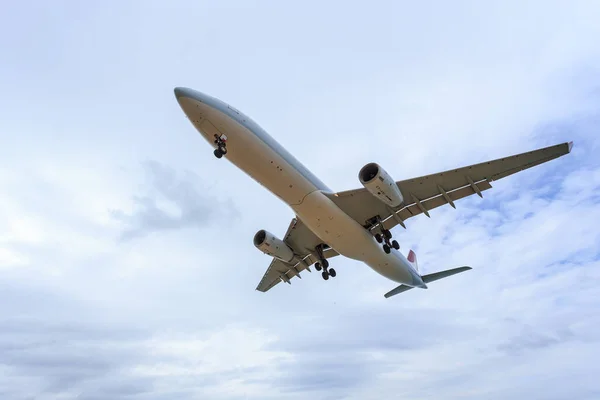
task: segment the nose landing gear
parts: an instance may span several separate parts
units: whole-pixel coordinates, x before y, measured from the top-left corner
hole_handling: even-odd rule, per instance
[[[214,136],[215,138],[214,142],[217,146],[217,150],[216,148],[213,153],[214,153],[215,157],[220,158],[227,153],[226,143],[227,139],[226,135],[222,134],[219,136],[215,134]]]

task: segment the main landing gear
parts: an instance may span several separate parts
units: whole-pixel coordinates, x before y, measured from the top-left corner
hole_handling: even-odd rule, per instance
[[[217,149],[214,150],[214,156],[220,159],[223,155],[227,154],[227,150],[226,145],[227,138],[223,133],[219,136],[215,134],[214,136],[215,138],[214,142],[217,146]]]
[[[323,280],[327,280],[331,277],[335,277],[336,273],[335,269],[329,268],[329,264],[328,260],[324,258],[323,253],[323,248],[320,244],[316,249],[317,254],[319,261],[314,264],[315,270],[319,271],[323,270],[322,274]]]
[[[375,234],[375,239],[376,239],[378,243],[380,243],[384,242],[383,246],[383,250],[384,250],[386,254],[390,254],[392,248],[399,250],[400,247],[398,242],[395,240],[389,241],[392,237],[392,235],[390,231],[382,228],[380,233]]]

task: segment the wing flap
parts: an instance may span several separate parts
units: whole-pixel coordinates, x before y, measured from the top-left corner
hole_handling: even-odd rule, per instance
[[[501,158],[446,171],[397,182],[398,186],[405,197],[410,199],[410,192],[418,198],[428,198],[434,194],[438,185],[447,190],[470,185],[469,179],[475,182],[486,180],[490,182],[501,179],[508,176],[559,157],[570,152],[573,142],[569,142]]]
[[[256,290],[263,292],[267,291],[280,282],[287,282],[291,284],[292,279],[295,277],[301,278],[300,273],[306,270],[311,271],[306,267],[318,262],[317,258],[314,255],[310,254],[303,258],[304,262],[298,262],[293,264],[289,264],[277,259],[273,258],[267,270],[258,285]],[[323,252],[323,256],[327,259],[339,254],[332,249],[328,249]]]
[[[419,203],[426,211],[449,203],[446,196],[452,201],[483,192],[491,188],[491,182],[557,158],[570,152],[572,147],[572,142],[566,142],[557,145],[459,168],[396,182],[404,198],[406,203],[402,208],[393,210],[389,208],[364,188],[350,190],[328,195],[334,203],[363,226],[372,225],[370,221],[374,217],[379,216],[384,222],[386,229],[390,229],[395,226],[401,221],[423,213]],[[392,217],[395,212],[398,218]]]
[[[411,203],[411,204],[396,211],[396,215],[403,221],[410,218],[423,213],[423,212],[416,202]],[[443,195],[440,192],[438,195],[424,200],[419,200],[423,208],[428,211],[447,204],[448,202]],[[470,185],[446,193],[452,202],[469,196],[478,192]],[[390,229],[398,224],[392,213],[390,216],[383,220],[384,228]],[[492,188],[489,182],[485,181],[474,183],[480,193],[481,192]]]

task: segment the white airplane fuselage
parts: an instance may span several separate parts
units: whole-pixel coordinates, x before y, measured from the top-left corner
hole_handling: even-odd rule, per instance
[[[349,216],[322,193],[333,192],[280,145],[250,118],[231,106],[211,96],[186,88],[175,88],[175,94],[182,109],[199,133],[216,149],[215,135],[227,135],[227,153],[224,157],[288,205],[306,226],[320,239],[340,254],[349,258],[361,261],[383,276],[395,282],[415,287],[427,287],[411,264],[400,252],[393,249],[390,254],[386,254],[370,232]]]

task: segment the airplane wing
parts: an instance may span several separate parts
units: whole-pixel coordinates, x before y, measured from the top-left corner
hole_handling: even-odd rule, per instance
[[[267,270],[258,285],[256,290],[263,292],[267,291],[282,281],[289,283],[295,277],[301,278],[300,272],[304,270],[311,271],[309,266],[317,262],[318,258],[315,252],[315,248],[324,243],[298,218],[293,218],[285,235],[282,240],[293,250],[296,255],[296,259],[290,263],[286,263],[280,260],[273,258]],[[323,251],[324,258],[331,258],[339,255],[333,248],[326,247]]]
[[[433,174],[396,182],[405,200],[401,206],[395,209],[391,209],[375,197],[365,188],[327,194],[334,203],[363,226],[374,229],[379,225],[373,223],[373,218],[379,215],[385,229],[390,229],[399,224],[405,226],[403,222],[411,217],[424,213],[429,217],[428,211],[443,205],[448,204],[455,208],[454,201],[475,194],[482,197],[482,192],[491,188],[490,182],[498,180],[513,174],[570,153],[573,143],[567,142],[560,144],[515,155]]]

